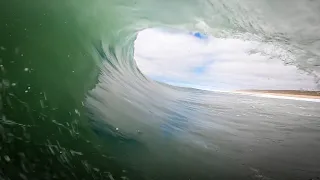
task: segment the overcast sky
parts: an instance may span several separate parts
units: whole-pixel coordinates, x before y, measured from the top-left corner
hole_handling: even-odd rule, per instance
[[[192,87],[205,89],[222,90],[249,89],[312,89],[316,88],[313,78],[305,73],[299,70],[294,66],[285,65],[282,61],[276,58],[270,58],[270,56],[264,56],[259,53],[253,54],[248,52],[262,46],[257,42],[249,41],[245,41],[237,39],[220,39],[212,37],[202,36],[198,34],[163,30],[157,29],[148,29],[140,32],[135,43],[135,59],[140,70],[149,77],[155,80],[175,85]],[[286,52],[270,45],[263,45],[264,51],[274,55],[287,56]]]

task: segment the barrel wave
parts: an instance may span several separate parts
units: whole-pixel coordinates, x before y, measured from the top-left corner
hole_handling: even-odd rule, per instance
[[[216,92],[173,86],[153,80],[141,72],[134,58],[134,44],[139,31],[150,28],[162,28],[173,29],[185,32],[198,32],[218,38],[232,38],[247,41],[253,40],[259,43],[259,47],[247,53],[256,54],[265,54],[286,64],[295,66],[312,77],[316,85],[315,90],[320,90],[320,33],[320,5],[319,1],[295,0],[289,1],[247,0],[166,0],[162,1],[148,0],[70,0],[42,1],[0,0],[0,95],[0,179],[130,179],[134,180],[155,179],[177,180],[182,179],[312,179],[320,176],[320,138],[320,110],[319,101],[311,101],[261,97],[227,92]],[[265,47],[276,47],[271,50]]]

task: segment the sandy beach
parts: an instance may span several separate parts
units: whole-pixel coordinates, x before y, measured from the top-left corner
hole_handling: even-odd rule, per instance
[[[320,91],[312,91],[294,90],[240,90],[235,92],[239,92],[241,93],[258,94],[262,94],[278,96],[291,97],[301,98],[316,99],[320,99]]]

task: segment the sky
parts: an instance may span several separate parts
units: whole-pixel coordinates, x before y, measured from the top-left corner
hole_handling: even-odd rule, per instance
[[[147,29],[140,32],[139,33],[135,42],[135,58],[137,65],[142,72],[151,79],[174,85],[190,87],[211,90],[232,90],[255,89],[306,89],[311,90],[317,88],[313,77],[291,65],[286,65],[278,58],[290,56],[286,51],[268,44],[263,44],[253,41],[246,41],[238,39],[223,39],[205,35],[197,32],[186,32],[161,29]],[[265,53],[250,53],[258,49]]]

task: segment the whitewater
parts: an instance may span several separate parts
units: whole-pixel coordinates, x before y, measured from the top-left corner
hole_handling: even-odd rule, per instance
[[[264,0],[165,0],[161,1],[149,0],[68,0],[42,1],[0,0],[0,179],[104,179],[115,180],[126,179],[139,180],[220,179],[299,180],[320,178],[320,105],[318,100],[297,100],[293,98],[272,98],[261,96],[176,86],[152,79],[141,71],[135,58],[135,42],[141,31],[154,28],[190,33],[199,32],[208,36],[220,39],[235,39],[242,42],[255,42],[256,46],[246,53],[263,55],[286,65],[294,66],[313,80],[313,85],[303,90],[320,91],[320,2],[315,0],[280,0],[276,1]]]

